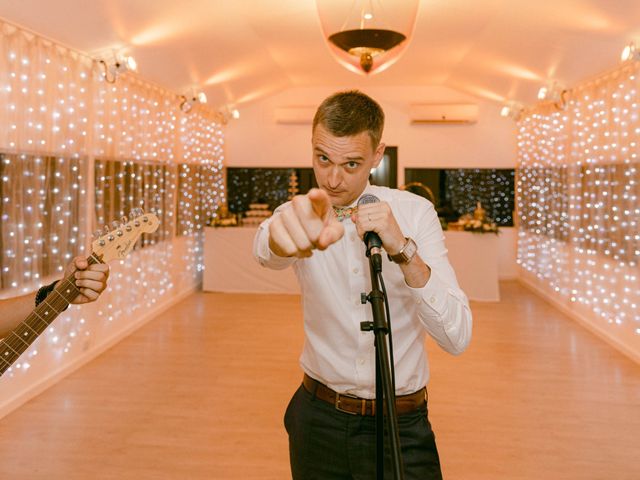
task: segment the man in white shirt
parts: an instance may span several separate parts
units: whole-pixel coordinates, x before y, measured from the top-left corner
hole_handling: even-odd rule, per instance
[[[300,283],[304,313],[305,342],[300,360],[304,373],[303,384],[294,395],[285,413],[285,423],[289,436],[291,469],[294,479],[375,479],[375,354],[373,333],[360,330],[361,322],[373,320],[370,306],[361,304],[360,294],[371,290],[368,261],[362,240],[365,232],[377,232],[389,257],[383,255],[383,274],[389,302],[395,365],[396,400],[405,479],[440,479],[441,473],[435,439],[428,420],[426,386],[429,374],[424,342],[426,332],[446,351],[456,355],[465,350],[471,338],[472,318],[467,299],[459,287],[447,257],[442,230],[433,205],[427,200],[407,192],[369,185],[369,170],[378,166],[383,156],[385,145],[381,141],[385,114],[374,100],[358,91],[335,93],[322,103],[315,115],[312,132],[313,169],[319,187],[278,207],[271,218],[261,224],[254,242],[254,255],[263,266],[275,269],[293,267]],[[358,199],[365,193],[374,195],[381,201],[357,206]]]

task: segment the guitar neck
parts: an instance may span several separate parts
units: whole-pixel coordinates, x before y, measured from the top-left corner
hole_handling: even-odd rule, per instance
[[[0,342],[0,376],[6,372],[21,355],[47,328],[60,313],[66,309],[69,305],[80,293],[75,284],[74,272],[57,283],[53,291],[30,313],[28,317],[24,320],[4,338]],[[86,261],[90,264],[102,263],[93,253]]]

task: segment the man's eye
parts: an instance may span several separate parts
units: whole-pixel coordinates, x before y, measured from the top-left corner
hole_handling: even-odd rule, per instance
[[[359,165],[359,163],[355,162],[348,162],[347,167],[351,169],[354,169],[358,167]]]
[[[328,162],[329,159],[324,155],[319,155],[318,157],[319,161],[324,163]]]

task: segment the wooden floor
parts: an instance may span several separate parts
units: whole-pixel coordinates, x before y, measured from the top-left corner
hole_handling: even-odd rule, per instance
[[[302,376],[296,361],[302,345],[301,310],[297,296],[198,294],[192,296],[149,323],[109,351],[0,421],[0,479],[119,479],[244,479],[289,479],[287,441],[282,422],[283,411]],[[469,350],[457,358],[440,351],[429,341],[432,376],[430,387],[430,415],[438,441],[445,479],[629,479],[640,480],[640,367],[514,282],[501,284],[503,301],[498,304],[473,303],[474,337]]]

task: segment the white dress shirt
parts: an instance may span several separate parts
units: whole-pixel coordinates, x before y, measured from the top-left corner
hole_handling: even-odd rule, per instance
[[[360,331],[360,322],[372,321],[371,304],[361,304],[361,293],[371,291],[370,272],[363,241],[358,237],[355,225],[348,217],[343,223],[346,232],[340,240],[323,251],[314,250],[312,256],[305,259],[278,257],[269,248],[269,218],[260,225],[254,241],[254,255],[261,265],[275,270],[293,266],[301,288],[304,319],[305,342],[300,360],[304,372],[338,392],[375,399],[375,360],[374,333]],[[428,383],[429,370],[425,348],[425,333],[429,333],[444,350],[453,354],[462,353],[470,342],[472,327],[472,317],[467,298],[459,287],[453,270],[448,260],[441,226],[433,205],[421,197],[405,191],[367,185],[365,191],[388,203],[404,236],[413,238],[418,247],[418,254],[431,269],[431,277],[423,288],[411,288],[406,283],[400,267],[383,256],[383,274],[390,310],[397,395],[414,393]],[[288,202],[275,209],[274,216],[292,205]]]

